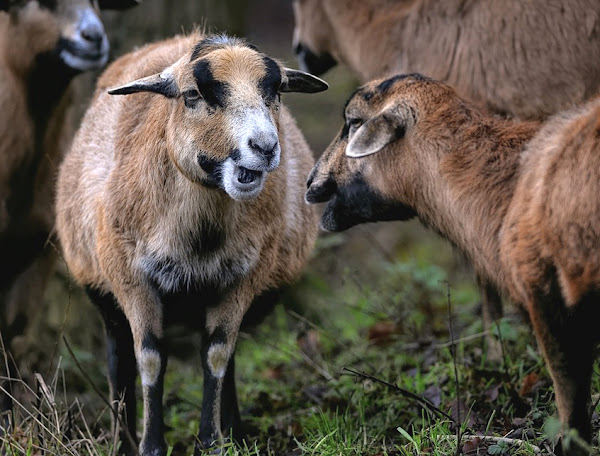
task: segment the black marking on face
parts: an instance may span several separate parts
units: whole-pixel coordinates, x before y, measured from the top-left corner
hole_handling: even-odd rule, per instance
[[[307,184],[306,200],[312,204],[325,202],[330,200],[337,190],[337,184],[333,178],[331,173],[326,180],[319,185],[312,186],[313,176],[312,172]]]
[[[261,93],[267,104],[271,103],[276,99],[281,82],[282,77],[281,75],[281,71],[278,64],[271,58],[264,56],[263,60],[266,70],[266,72],[259,82],[259,86]]]
[[[204,178],[203,176],[201,183],[205,186],[209,188],[222,188],[222,162],[217,160],[210,159],[204,154],[202,153],[198,155],[198,162],[203,171],[207,174]]]
[[[417,215],[414,209],[397,202],[389,200],[372,189],[365,181],[361,174],[357,174],[350,183],[339,187],[337,191],[330,201],[322,216],[322,224],[325,229],[332,231],[342,231],[361,223],[398,220],[407,220]]]
[[[43,7],[51,11],[56,11],[58,2],[57,0],[38,0],[38,3]]]
[[[319,76],[326,72],[337,64],[337,62],[330,53],[326,52],[318,55],[313,52],[306,46],[300,43],[294,49],[298,59],[304,64],[309,73]]]
[[[194,66],[193,73],[197,83],[198,88],[209,107],[213,109],[218,108],[224,108],[228,94],[228,88],[226,83],[216,80],[213,76],[210,64],[207,60],[199,60]]]
[[[419,73],[411,73],[409,74],[403,74],[394,76],[387,79],[379,84],[376,88],[377,91],[384,94],[397,82],[407,79],[413,79],[419,82],[431,82],[431,79]]]

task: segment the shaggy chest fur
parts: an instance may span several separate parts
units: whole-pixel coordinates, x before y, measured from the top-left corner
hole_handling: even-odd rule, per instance
[[[250,238],[242,233],[228,234],[228,230],[207,221],[201,221],[183,232],[181,226],[173,223],[170,229],[162,229],[143,244],[138,257],[138,265],[141,272],[162,294],[191,293],[212,290],[220,294],[228,290],[250,271],[258,260],[260,251]]]

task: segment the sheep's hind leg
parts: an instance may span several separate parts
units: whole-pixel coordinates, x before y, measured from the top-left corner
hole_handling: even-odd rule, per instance
[[[545,359],[553,381],[559,415],[563,425],[576,430],[587,443],[591,440],[590,389],[592,370],[595,355],[594,330],[593,326],[597,320],[589,311],[588,303],[582,302],[570,309],[566,309],[561,302],[558,306],[547,302],[529,302],[528,309],[537,340]],[[588,453],[576,445],[571,448],[565,448],[567,455],[584,455]]]
[[[87,293],[90,299],[99,310],[104,320],[106,336],[108,371],[111,404],[116,412],[120,400],[124,405],[122,418],[119,424],[119,434],[121,442],[119,454],[135,455],[137,445],[135,424],[136,420],[136,409],[135,384],[137,373],[131,330],[125,316],[118,306],[112,294],[101,294],[92,288],[86,288]],[[113,429],[116,429],[117,417],[113,415]]]
[[[500,362],[502,359],[502,348],[501,341],[494,336],[493,331],[497,323],[501,318],[503,313],[502,306],[502,300],[496,288],[485,279],[477,276],[477,283],[481,294],[483,327],[488,333],[486,337],[487,347],[487,360],[494,362]]]

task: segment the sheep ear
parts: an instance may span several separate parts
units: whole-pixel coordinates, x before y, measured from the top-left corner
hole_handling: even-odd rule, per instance
[[[404,136],[405,128],[398,116],[386,113],[368,120],[356,130],[346,147],[345,155],[349,157],[356,158],[373,154],[380,151],[386,146]]]
[[[284,68],[288,80],[282,83],[279,89],[280,92],[290,92],[313,93],[321,92],[327,90],[329,86],[325,81],[308,73],[302,71]]]
[[[121,86],[109,89],[108,93],[112,95],[124,95],[141,92],[150,92],[157,93],[169,98],[173,98],[179,96],[179,90],[174,80],[172,72],[170,70],[166,70],[161,73],[156,74],[135,80]]]

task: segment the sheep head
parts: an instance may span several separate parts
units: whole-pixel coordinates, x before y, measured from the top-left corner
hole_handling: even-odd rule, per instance
[[[327,88],[327,83],[313,76],[296,70],[288,69],[240,40],[219,36],[204,39],[178,61],[160,73],[139,79],[110,90],[110,94],[130,94],[140,92],[149,92],[161,95],[171,100],[171,110],[166,129],[167,148],[171,159],[182,173],[190,180],[206,186],[220,188],[235,200],[253,199],[260,194],[268,174],[276,169],[280,161],[279,114],[281,92],[319,92]]]
[[[336,65],[337,62],[330,52],[334,46],[332,35],[332,27],[329,21],[323,0],[294,0],[293,7],[295,22],[295,26],[293,36],[293,48],[298,60],[301,69],[313,74],[320,75],[324,73]]]
[[[103,67],[107,63],[109,52],[109,43],[102,24],[96,2],[89,0],[27,0],[23,1],[9,0],[0,0],[0,9],[9,12],[11,22],[27,39],[31,55],[40,58],[56,60],[74,73],[96,69]]]
[[[373,81],[359,88],[350,98],[344,112],[345,124],[339,134],[328,147],[311,172],[307,184],[306,200],[310,203],[328,203],[322,216],[321,227],[329,231],[341,231],[360,223],[396,220],[406,220],[416,215],[415,204],[420,194],[426,190],[421,187],[426,175],[436,172],[436,154],[443,150],[436,143],[446,130],[435,131],[438,120],[460,100],[451,88],[419,75],[398,75],[390,79]]]

